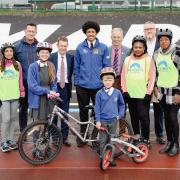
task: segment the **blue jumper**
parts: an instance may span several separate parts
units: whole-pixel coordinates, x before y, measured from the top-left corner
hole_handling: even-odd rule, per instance
[[[29,107],[32,108],[39,108],[39,97],[44,94],[49,94],[51,89],[56,92],[57,92],[57,82],[56,80],[51,84],[50,89],[51,87],[50,91],[48,88],[40,86],[39,69],[39,65],[36,61],[29,66],[28,75],[28,99]]]
[[[109,121],[109,122],[114,120],[118,118],[116,117],[123,118],[124,118],[125,112],[125,104],[121,93],[118,89],[114,89],[112,94],[110,95],[107,94],[107,91],[106,93],[103,87],[102,89],[97,92],[95,102],[95,112],[96,120],[97,122],[106,121],[106,122]]]

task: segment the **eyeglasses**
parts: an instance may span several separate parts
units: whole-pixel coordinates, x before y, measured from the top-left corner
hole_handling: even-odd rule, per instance
[[[153,30],[156,28],[145,28],[144,31]]]

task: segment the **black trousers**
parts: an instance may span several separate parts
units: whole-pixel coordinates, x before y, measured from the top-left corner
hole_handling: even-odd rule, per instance
[[[20,131],[21,133],[24,129],[25,128],[26,128],[28,120],[28,89],[27,80],[23,80],[23,84],[25,89],[25,97],[23,103],[22,102],[19,106],[19,123]]]
[[[175,143],[179,145],[179,128],[178,117],[178,113],[180,106],[180,105],[173,105],[175,104],[170,105],[166,103],[165,96],[164,96],[160,103],[161,103],[163,109],[165,122],[165,126],[167,138],[168,141]]]
[[[97,92],[100,88],[96,89],[89,89],[77,86],[76,85],[76,90],[77,98],[79,106],[80,112],[80,120],[81,122],[85,122],[88,121],[88,110],[84,108],[87,105],[89,105],[90,101],[91,100],[94,106],[95,102],[95,96]],[[81,133],[84,134],[86,129],[87,125],[81,125],[80,130]]]
[[[131,119],[132,129],[133,127],[134,134],[141,134],[142,138],[149,140],[150,130],[150,120],[149,113],[150,105],[150,101],[148,101],[148,102],[143,99],[129,98],[127,104],[128,102],[129,111]]]
[[[153,102],[154,118],[154,123],[155,133],[157,138],[163,137],[163,126],[164,122],[163,111],[161,103],[155,103]]]

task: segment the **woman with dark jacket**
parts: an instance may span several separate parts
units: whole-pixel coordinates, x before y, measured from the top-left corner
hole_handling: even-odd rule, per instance
[[[174,156],[179,153],[179,134],[178,113],[180,105],[180,48],[176,45],[171,43],[172,41],[172,36],[173,38],[172,31],[169,29],[160,29],[157,34],[157,37],[160,44],[160,48],[156,51],[154,55],[154,59],[156,64],[157,73],[156,84],[156,93],[155,93],[163,108],[165,122],[165,126],[167,138],[167,142],[166,146],[159,151],[161,153],[166,153],[170,156]]]

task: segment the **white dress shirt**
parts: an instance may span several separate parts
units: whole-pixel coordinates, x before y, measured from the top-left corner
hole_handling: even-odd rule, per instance
[[[91,42],[87,40],[88,46],[90,49],[91,47],[91,43],[92,43],[94,48],[96,41],[95,39],[93,42],[92,42]]]
[[[156,38],[155,38],[151,41],[147,41],[147,47],[148,55],[151,57],[153,57],[155,46],[156,42]]]
[[[63,56],[64,65],[65,69],[65,83],[68,83],[67,72],[67,61],[65,53],[64,55],[61,55],[58,53],[58,61],[57,76],[57,82],[60,82],[61,79],[60,74],[61,66],[62,56]]]

